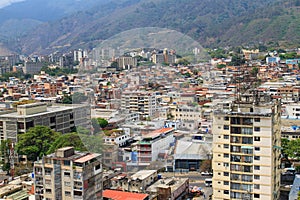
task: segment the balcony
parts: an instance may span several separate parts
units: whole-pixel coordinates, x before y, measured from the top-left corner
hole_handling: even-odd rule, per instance
[[[149,154],[141,153],[137,155],[140,157],[148,157],[149,158],[150,157],[151,159],[152,155],[153,154]]]
[[[235,181],[246,182],[252,182],[253,180],[253,179],[252,175],[245,175],[235,174],[231,174],[231,181]]]
[[[234,184],[236,183],[232,184],[231,185],[230,189],[233,190],[239,190],[245,192],[245,191],[250,192],[254,191],[253,190],[251,186],[253,185],[238,184]]]
[[[43,181],[42,180],[34,182],[37,184],[35,185],[39,185],[42,186],[43,185]]]
[[[253,119],[251,118],[240,118],[232,117],[230,122],[231,122],[232,125],[245,125],[249,126],[253,125]]]
[[[231,171],[242,172],[248,173],[252,173],[253,172],[253,168],[250,166],[244,166],[240,165],[232,164],[230,168]]]
[[[242,144],[253,144],[253,138],[247,138],[243,137],[242,140]]]
[[[82,191],[83,190],[83,186],[81,185],[74,185],[74,188],[72,189]]]

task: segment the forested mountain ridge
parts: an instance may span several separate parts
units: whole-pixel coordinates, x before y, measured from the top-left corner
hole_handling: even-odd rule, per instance
[[[245,45],[261,43],[275,45],[296,45],[300,44],[300,0],[286,0],[282,1],[262,0],[253,1],[249,0],[166,0],[129,0],[113,1],[82,11],[75,13],[56,21],[47,22],[40,25],[25,36],[12,41],[7,40],[6,46],[15,51],[25,53],[48,53],[57,50],[63,51],[68,49],[77,48],[91,48],[96,46],[102,41],[118,33],[135,28],[148,27],[158,27],[176,30],[188,35],[206,47]]]

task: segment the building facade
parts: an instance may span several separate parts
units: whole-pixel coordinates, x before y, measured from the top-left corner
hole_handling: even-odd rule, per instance
[[[41,160],[34,162],[34,181],[35,195],[37,200],[45,199],[48,200],[69,200],[102,199],[102,172],[101,155],[99,154],[84,153],[75,151],[73,147],[65,147],[57,150],[55,153],[45,156]]]
[[[81,105],[63,106],[49,106],[45,103],[31,103],[33,104],[17,105],[17,112],[0,115],[0,133],[1,141],[9,139],[14,142],[17,142],[17,135],[23,133],[27,131],[31,128],[37,125],[49,126],[52,130],[63,133],[67,133],[71,132],[75,128],[80,126],[86,128],[91,128],[90,115],[90,110],[89,106],[85,105]]]
[[[158,159],[158,155],[164,151],[164,150],[168,150],[171,144],[174,143],[174,129],[172,128],[163,128],[151,132],[142,136],[143,138],[142,140],[137,143],[137,157],[138,163],[146,163],[150,164],[150,162],[155,161]]]
[[[231,109],[225,110],[221,108],[214,111],[213,124],[213,156],[212,165],[214,173],[213,178],[213,199],[217,200],[234,199],[248,199],[257,200],[255,199],[274,200],[279,199],[280,171],[280,101],[275,101],[263,102],[263,99],[256,95],[256,97],[249,96],[241,101],[233,103]]]
[[[156,94],[152,92],[136,91],[130,91],[126,91],[122,93],[122,102],[121,104],[123,109],[128,110],[128,111],[137,113],[142,117],[146,118],[155,115],[156,111],[157,104],[156,99]]]
[[[117,57],[116,61],[118,64],[119,69],[129,69],[133,67],[136,67],[137,65],[137,59],[136,57],[126,56],[122,56],[118,58]]]

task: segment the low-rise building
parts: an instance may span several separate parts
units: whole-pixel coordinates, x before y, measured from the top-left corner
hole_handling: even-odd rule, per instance
[[[155,161],[159,158],[158,157],[159,153],[165,153],[166,149],[167,151],[173,142],[174,144],[174,129],[172,128],[163,128],[156,130],[142,136],[143,139],[136,144],[137,164],[138,166],[142,165],[146,166],[150,164],[150,162]]]
[[[113,188],[117,188],[116,189],[125,191],[141,193],[146,192],[146,189],[156,181],[158,177],[157,172],[156,170],[141,170],[136,173],[130,176],[123,175],[120,175],[113,180]]]
[[[168,200],[184,199],[188,195],[189,189],[189,179],[187,178],[178,178],[170,177],[172,178],[161,179],[156,182],[147,189],[147,192],[152,196],[157,196],[157,200],[163,200],[170,199]]]
[[[9,139],[14,142],[17,142],[17,134],[24,133],[34,126],[41,125],[50,127],[52,130],[63,133],[67,133],[71,132],[74,128],[80,126],[86,128],[90,128],[90,111],[89,106],[85,105],[77,105],[65,106],[57,105],[49,106],[45,103],[30,103],[32,104],[18,105],[17,108],[17,112],[0,115],[0,132],[1,140],[5,140]]]

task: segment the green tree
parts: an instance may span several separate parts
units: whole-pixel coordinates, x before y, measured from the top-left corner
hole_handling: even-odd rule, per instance
[[[108,121],[105,119],[101,118],[97,118],[98,123],[101,128],[105,128],[108,124]]]
[[[63,104],[72,104],[72,96],[66,95],[64,95],[62,101]]]
[[[183,58],[182,58],[178,60],[177,63],[177,64],[186,66],[187,65],[191,64],[190,63],[187,59]]]
[[[291,158],[299,160],[300,158],[300,139],[295,139],[297,140],[292,140],[288,142],[284,141],[284,143],[282,145],[283,150],[284,154],[288,155],[289,158]]]
[[[47,150],[47,154],[53,153],[54,152],[58,149],[64,147],[71,146],[75,148],[75,150],[82,151],[88,151],[82,142],[82,141],[78,133],[74,132],[71,133],[63,134],[56,138],[56,139],[52,144],[48,151]]]
[[[239,66],[245,63],[245,59],[241,56],[236,54],[235,53],[232,57],[230,64],[231,65],[235,66]]]
[[[219,69],[225,68],[227,66],[224,64],[218,64],[217,67]]]
[[[10,170],[9,156],[10,152],[10,147],[11,141],[9,140],[3,140],[1,141],[0,150],[1,156],[3,159],[1,163],[2,165],[2,170],[7,172],[8,174]]]
[[[90,121],[92,122],[92,126],[94,130],[92,131],[95,133],[99,133],[100,131],[100,126],[97,119],[95,118],[94,118]]]
[[[18,142],[16,146],[16,149],[19,155],[27,155],[28,160],[33,161],[37,160],[37,157],[41,157],[47,153],[55,139],[59,137],[61,134],[52,130],[48,127],[44,126],[36,126],[32,128],[30,128],[26,133],[18,135]]]
[[[81,134],[74,132],[70,133],[64,134],[56,138],[56,139],[52,144],[47,153],[48,154],[55,152],[58,149],[64,147],[71,146],[75,148],[75,150],[82,151],[88,151],[94,153],[102,153],[103,149],[103,140],[101,136],[99,135],[93,135]]]
[[[259,69],[257,67],[253,67],[251,71],[251,74],[254,76],[256,76],[258,72]]]
[[[80,137],[82,142],[87,150],[87,151],[95,153],[102,153],[103,151],[103,139],[101,135],[85,135],[79,134]]]
[[[114,62],[112,62],[110,66],[116,68],[118,68],[118,64],[115,60]]]

